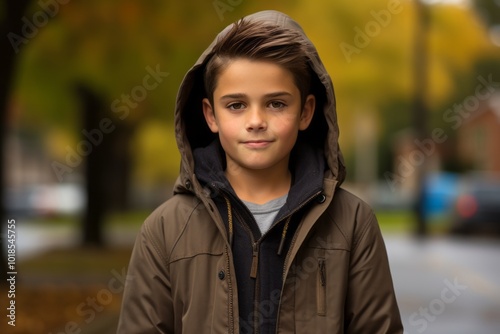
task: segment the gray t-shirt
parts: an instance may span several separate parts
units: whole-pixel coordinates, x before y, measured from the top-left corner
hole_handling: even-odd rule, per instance
[[[257,223],[262,234],[266,233],[270,228],[279,211],[286,202],[288,194],[283,196],[275,199],[263,204],[258,204],[250,202],[244,201],[243,202],[248,208],[253,215]]]

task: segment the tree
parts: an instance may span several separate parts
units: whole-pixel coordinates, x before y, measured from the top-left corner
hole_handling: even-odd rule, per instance
[[[86,205],[81,223],[82,231],[82,241],[84,246],[95,246],[99,247],[103,246],[103,223],[109,196],[107,176],[109,149],[109,145],[104,137],[107,131],[111,130],[110,122],[102,123],[105,119],[106,105],[100,95],[85,85],[78,85],[76,89],[81,103],[81,107],[82,123],[87,132],[83,135],[79,144],[80,151],[86,156],[84,177],[85,181]]]
[[[0,243],[0,284],[6,284],[7,267],[4,241],[6,240],[4,232],[7,221],[5,204],[6,200],[5,188],[5,136],[8,132],[8,103],[11,90],[11,86],[16,66],[16,57],[17,53],[10,41],[8,37],[10,33],[21,34],[22,23],[21,19],[29,4],[29,0],[9,0],[4,3],[4,9],[3,16],[0,20],[0,28],[2,39],[0,57],[0,65],[2,74],[0,76],[0,236],[1,234]]]
[[[417,18],[414,38],[413,59],[414,81],[413,114],[413,126],[416,135],[416,139],[420,142],[428,138],[428,109],[426,97],[427,97],[428,75],[428,31],[429,17],[428,10],[424,4],[417,0],[415,2]],[[427,233],[427,223],[424,210],[426,191],[425,184],[426,186],[427,167],[426,158],[422,163],[416,167],[416,186],[414,208],[415,219],[416,223],[416,235],[423,238]]]

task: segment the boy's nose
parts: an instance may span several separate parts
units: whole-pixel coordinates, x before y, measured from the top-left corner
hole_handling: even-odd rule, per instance
[[[267,127],[267,123],[265,115],[265,111],[264,111],[259,108],[254,108],[250,110],[249,109],[246,127],[248,131],[265,130]]]

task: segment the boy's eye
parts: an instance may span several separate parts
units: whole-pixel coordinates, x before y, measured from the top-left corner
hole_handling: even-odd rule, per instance
[[[285,107],[286,106],[283,102],[277,101],[273,101],[269,103],[269,106],[274,109],[280,109]]]
[[[239,102],[234,102],[236,103],[232,103],[228,105],[228,108],[231,110],[240,110],[244,108],[244,104]]]

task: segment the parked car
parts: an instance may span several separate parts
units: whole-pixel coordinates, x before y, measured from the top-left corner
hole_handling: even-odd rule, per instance
[[[454,233],[464,234],[479,233],[496,233],[500,234],[500,178],[494,177],[480,176],[482,177],[474,177],[465,181],[463,189],[460,192],[455,202],[451,230]]]
[[[424,214],[427,220],[432,220],[436,218],[444,217],[448,216],[453,209],[453,205],[456,200],[459,187],[460,187],[460,179],[459,174],[447,172],[435,172],[429,174],[426,179],[425,186],[425,194],[423,206]]]

